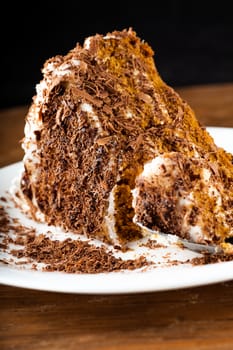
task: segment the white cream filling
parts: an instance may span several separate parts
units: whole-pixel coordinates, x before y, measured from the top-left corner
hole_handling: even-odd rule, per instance
[[[88,116],[90,120],[91,120],[94,127],[98,129],[99,133],[102,133],[103,131],[102,126],[97,115],[94,112],[92,106],[88,103],[85,102],[81,104],[81,110],[88,113]]]
[[[126,118],[131,119],[133,118],[133,113],[129,110],[127,110],[125,114]]]
[[[80,61],[76,59],[73,59],[66,63],[64,63],[62,64],[53,70],[53,74],[59,76],[57,77],[62,77],[66,75],[70,75],[74,73],[73,72],[72,67],[74,66],[78,66],[80,65]]]
[[[202,180],[205,182],[209,182],[211,175],[211,173],[208,169],[204,168],[202,170]]]
[[[184,197],[180,198],[178,202],[180,206],[189,207],[191,206],[193,202],[191,198],[191,196],[186,196],[188,197]]]
[[[115,212],[115,203],[114,199],[115,185],[114,187],[110,193],[109,198],[109,204],[107,212],[107,214],[105,217],[105,223],[107,227],[109,236],[111,240],[115,243],[117,243],[119,242],[117,234],[115,228],[115,216],[114,218]]]
[[[118,36],[111,34],[109,34],[103,37],[104,40],[111,39],[118,39],[116,40],[120,39],[120,37],[116,37]]]
[[[147,181],[151,179],[152,177],[156,175],[157,176],[164,172],[163,171],[162,165],[163,166],[167,167],[166,166],[174,163],[168,159],[166,159],[162,156],[158,156],[154,158],[149,162],[145,163],[144,166],[142,173],[138,176],[141,178],[141,177],[146,179]]]
[[[89,37],[85,39],[84,44],[85,45],[83,45],[86,50],[89,50],[90,48],[92,38],[90,37]]]
[[[57,62],[49,62],[43,69],[43,73],[46,74],[51,74],[59,76],[63,76],[67,74],[71,74],[72,72],[71,68],[74,66],[79,66],[80,64],[80,60],[76,59],[72,58],[74,59],[69,60],[69,62],[65,62],[61,64],[60,64]]]
[[[192,226],[191,224],[189,227],[189,233],[190,237],[193,241],[198,243],[199,242],[204,238],[206,239],[208,238],[204,235],[203,234],[202,228],[198,225]]]
[[[142,173],[137,178],[144,178],[148,182],[153,181],[153,176],[159,176],[165,181],[163,177],[164,171],[164,166],[167,170],[165,171],[176,172],[176,167],[174,161],[170,159],[163,156],[157,156],[150,161],[145,164]],[[182,228],[189,234],[191,239],[195,242],[198,242],[204,239],[205,240],[208,238],[203,232],[201,225],[197,225],[193,226],[188,223],[189,215],[191,211],[194,201],[193,192],[190,192],[187,196],[178,198],[178,206],[186,208],[186,213],[183,219]],[[217,197],[217,205],[221,205],[221,197],[219,193],[216,188],[210,185],[208,195]],[[203,169],[202,175],[202,179],[205,185],[210,181],[211,176],[211,172],[207,169]],[[139,190],[136,188],[131,191],[133,198],[132,205],[135,209],[139,194]],[[135,214],[134,218],[134,222],[137,223],[137,218]],[[201,219],[199,217],[198,221]]]
[[[93,39],[93,37],[91,36],[89,37],[88,37],[84,40],[84,44],[83,45],[84,49],[89,50],[91,45],[91,43]],[[106,35],[102,38],[105,40],[114,39],[119,39],[121,38],[114,35],[110,34]]]
[[[40,174],[40,173],[36,166],[33,166],[40,162],[39,150],[37,145],[35,132],[41,130],[42,126],[42,122],[39,117],[39,110],[38,108],[34,108],[30,112],[25,124],[24,133],[25,136],[22,145],[24,152],[23,162],[29,170],[32,166],[31,179],[32,182],[36,182]]]
[[[216,198],[216,203],[217,207],[220,207],[222,204],[222,198],[219,192],[214,186],[210,185],[208,191],[210,197],[212,196]]]

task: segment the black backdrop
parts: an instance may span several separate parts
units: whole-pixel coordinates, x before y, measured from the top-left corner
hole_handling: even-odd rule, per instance
[[[233,16],[230,7],[230,1],[165,1],[113,1],[103,2],[61,0],[56,2],[38,0],[34,2],[18,2],[14,5],[9,1],[4,5],[5,9],[1,11],[1,91],[0,108],[4,108],[24,104],[29,104],[35,92],[35,85],[42,79],[41,70],[44,60],[57,54],[65,54],[78,42],[82,44],[86,37],[98,33],[104,34],[111,31],[132,27],[140,38],[148,42],[155,52],[155,62],[162,78],[173,87],[199,84],[203,84],[233,81]]]

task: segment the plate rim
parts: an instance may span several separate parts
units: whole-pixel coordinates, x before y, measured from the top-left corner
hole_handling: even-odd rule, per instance
[[[53,272],[26,270],[15,267],[10,267],[0,264],[0,283],[4,285],[29,289],[51,292],[82,294],[100,294],[104,295],[123,294],[130,294],[165,291],[205,286],[217,283],[221,283],[229,281],[233,279],[233,261],[223,261],[225,262],[213,263],[204,265],[192,266],[185,266],[157,267],[150,271],[124,271],[104,273],[88,274],[57,272]],[[191,271],[193,273],[185,273]],[[156,283],[160,279],[160,283]]]

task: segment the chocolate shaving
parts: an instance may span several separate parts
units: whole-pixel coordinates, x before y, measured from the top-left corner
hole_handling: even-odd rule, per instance
[[[123,260],[120,258],[116,258],[112,253],[107,251],[104,247],[98,247],[83,241],[67,239],[63,242],[57,241],[53,241],[41,234],[41,235],[34,237],[34,239],[30,238],[26,243],[25,248],[21,250],[12,250],[11,253],[19,258],[25,257],[36,261],[40,263],[45,263],[46,267],[42,270],[51,271],[61,271],[69,273],[95,273],[110,272],[124,270],[133,270],[149,265],[144,256],[134,260]]]
[[[151,265],[151,262],[147,261],[145,257],[141,256],[136,259],[129,259],[125,260],[118,258],[104,246],[97,247],[93,244],[86,241],[67,239],[63,241],[53,240],[48,237],[44,234],[36,234],[34,229],[21,225],[18,220],[11,220],[4,207],[0,207],[0,231],[4,238],[0,244],[0,248],[3,252],[9,250],[9,244],[13,244],[22,245],[22,249],[11,249],[10,252],[11,255],[20,259],[24,258],[24,260],[14,263],[17,265],[24,265],[28,263],[34,262],[34,269],[37,263],[44,263],[43,271],[62,271],[68,273],[98,273],[119,271],[126,270],[134,270]],[[11,238],[7,233],[15,234],[15,238]],[[10,262],[0,258],[2,263],[8,263]]]

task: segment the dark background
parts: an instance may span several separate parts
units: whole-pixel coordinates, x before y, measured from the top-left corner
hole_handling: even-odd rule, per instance
[[[66,54],[78,42],[82,44],[86,37],[97,33],[102,34],[116,30],[132,27],[140,38],[148,42],[155,52],[155,62],[161,77],[170,85],[174,87],[190,85],[229,82],[233,82],[233,18],[230,1],[162,1],[114,1],[110,2],[74,1],[38,1],[34,2],[5,3],[5,10],[1,10],[1,88],[0,109],[18,105],[29,104],[35,92],[35,86],[42,78],[41,69],[45,60],[58,54]]]

